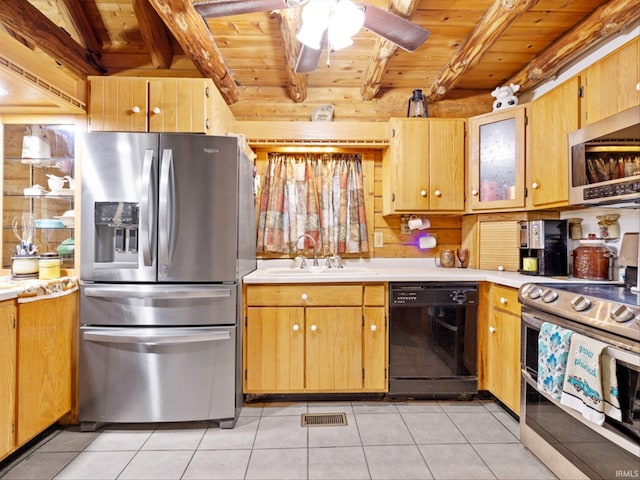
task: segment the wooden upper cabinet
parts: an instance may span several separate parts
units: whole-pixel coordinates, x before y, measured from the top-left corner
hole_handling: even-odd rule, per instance
[[[390,144],[383,162],[383,215],[432,211],[464,211],[464,196],[463,192],[464,178],[465,121],[461,119],[445,119],[393,118],[389,120],[390,130]]]
[[[640,38],[637,37],[604,58],[583,70],[580,74],[583,78],[584,90],[582,125],[585,126],[640,104],[640,91],[638,87],[640,80]]]
[[[529,152],[527,164],[527,183],[529,206],[534,209],[539,208],[561,207],[568,205],[568,177],[569,157],[568,134],[579,128],[580,106],[579,90],[580,86],[580,77],[573,77],[534,101],[528,106],[529,126]]]
[[[152,79],[121,77],[89,77],[89,123],[91,131],[161,132],[192,133],[211,133],[213,107],[212,94],[215,87],[210,79],[176,78],[164,78]]]
[[[526,127],[526,105],[517,106],[469,118],[468,163],[468,205],[471,211],[490,211],[523,208],[525,204],[525,171],[526,151],[525,147]]]

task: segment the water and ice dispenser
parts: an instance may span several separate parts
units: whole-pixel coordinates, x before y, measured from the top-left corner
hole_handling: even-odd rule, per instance
[[[139,220],[139,207],[137,203],[117,202],[96,202],[94,222],[96,231],[95,240],[95,263],[130,263],[137,264],[139,240],[138,236]]]

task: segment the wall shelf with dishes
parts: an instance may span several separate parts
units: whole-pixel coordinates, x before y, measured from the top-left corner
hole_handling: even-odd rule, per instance
[[[48,252],[62,253],[63,268],[73,269],[75,265],[75,256],[73,252],[74,236],[74,187],[75,129],[74,125],[52,125],[6,124],[3,127],[3,152],[4,156],[2,166],[3,197],[2,210],[2,268],[11,268],[12,256],[16,253],[19,242],[14,231],[14,225],[22,219],[24,214],[29,214],[35,224],[33,243],[37,246],[38,255]]]

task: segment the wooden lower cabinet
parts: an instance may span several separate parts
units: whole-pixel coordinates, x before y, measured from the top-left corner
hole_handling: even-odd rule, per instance
[[[14,436],[15,414],[16,379],[16,308],[14,300],[0,302],[0,419],[0,459],[6,456],[13,450],[15,445]]]
[[[276,286],[268,285],[247,286],[247,303],[244,338],[244,392],[252,394],[287,393],[369,392],[386,390],[387,339],[386,326],[386,287],[382,285],[315,285]]]
[[[480,384],[479,388],[489,391],[515,414],[519,415],[520,407],[520,346],[521,330],[520,305],[517,298],[518,294],[518,289],[492,284],[482,284],[480,305],[484,304],[479,313],[479,323],[478,327]]]

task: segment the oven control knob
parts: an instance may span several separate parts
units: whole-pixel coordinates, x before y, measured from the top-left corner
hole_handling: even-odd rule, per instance
[[[542,293],[542,298],[543,302],[547,303],[551,303],[552,302],[558,298],[558,293],[553,290],[549,289],[545,289]]]
[[[617,322],[622,323],[633,319],[635,315],[633,311],[629,307],[620,304],[617,308],[610,312],[610,317]]]
[[[572,299],[570,303],[572,307],[575,311],[580,312],[584,311],[590,307],[591,305],[591,301],[587,298],[584,297],[580,295]]]
[[[538,299],[542,294],[542,290],[541,288],[536,286],[537,287],[535,287],[528,291],[528,295],[530,299]]]

